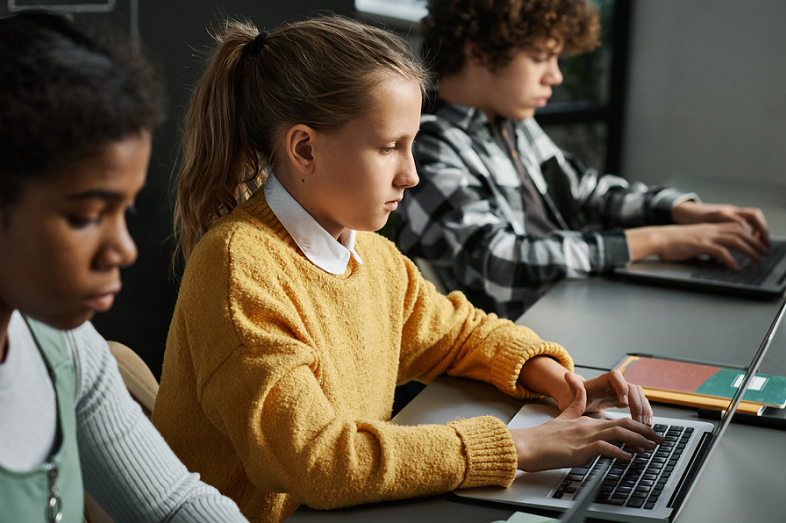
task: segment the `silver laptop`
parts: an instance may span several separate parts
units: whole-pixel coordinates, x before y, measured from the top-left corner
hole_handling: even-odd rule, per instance
[[[628,461],[599,457],[582,467],[531,473],[519,471],[512,485],[507,488],[483,488],[454,491],[459,496],[514,504],[543,509],[568,510],[574,504],[589,481],[601,473],[600,469],[608,467],[595,500],[587,511],[588,515],[614,521],[639,522],[669,522],[676,518],[710,455],[729,424],[751,379],[756,373],[772,341],[786,310],[785,299],[745,374],[744,378],[717,426],[705,422],[677,419],[653,417],[653,427],[666,438],[666,442],[650,452],[639,455]],[[507,426],[512,429],[533,427],[549,421],[559,414],[557,407],[541,404],[526,404]],[[604,412],[603,417],[623,417],[619,414]]]
[[[775,298],[786,289],[786,238],[772,238],[769,255],[763,258],[758,265],[737,251],[730,251],[740,266],[740,271],[734,271],[714,259],[696,259],[683,262],[661,262],[656,256],[615,268],[613,273],[624,278],[668,285],[741,294],[751,296]]]

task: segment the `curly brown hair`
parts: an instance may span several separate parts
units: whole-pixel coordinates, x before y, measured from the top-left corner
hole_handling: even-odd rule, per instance
[[[468,40],[477,44],[486,56],[488,67],[493,70],[506,66],[519,50],[530,48],[542,42],[558,38],[563,44],[563,50],[569,52],[580,52],[592,50],[598,45],[600,28],[598,8],[585,0],[429,0],[428,15],[422,20],[421,31],[423,38],[422,55],[438,78],[458,72],[464,64],[464,42]]]

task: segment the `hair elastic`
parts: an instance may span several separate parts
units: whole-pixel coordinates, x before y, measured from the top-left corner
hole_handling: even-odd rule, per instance
[[[254,55],[258,54],[262,49],[265,45],[265,39],[270,33],[267,31],[260,31],[253,41],[251,50]]]

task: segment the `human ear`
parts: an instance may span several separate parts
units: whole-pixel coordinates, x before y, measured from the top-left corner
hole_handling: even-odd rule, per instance
[[[469,40],[464,40],[464,53],[465,63],[472,68],[480,68],[487,69],[488,57],[486,53],[482,50],[478,44]]]
[[[286,156],[294,167],[302,174],[309,174],[314,168],[314,153],[313,146],[317,136],[314,130],[306,125],[298,124],[289,129],[285,138],[285,148]]]

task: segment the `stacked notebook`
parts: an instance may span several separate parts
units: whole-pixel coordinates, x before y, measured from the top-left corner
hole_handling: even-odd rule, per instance
[[[646,396],[650,401],[661,402],[703,408],[725,409],[743,379],[744,371],[735,369],[676,360],[635,355],[628,355],[615,367],[623,373],[627,382],[642,386]],[[765,407],[786,408],[786,377],[761,374],[757,374],[753,377],[737,411],[755,415]]]

